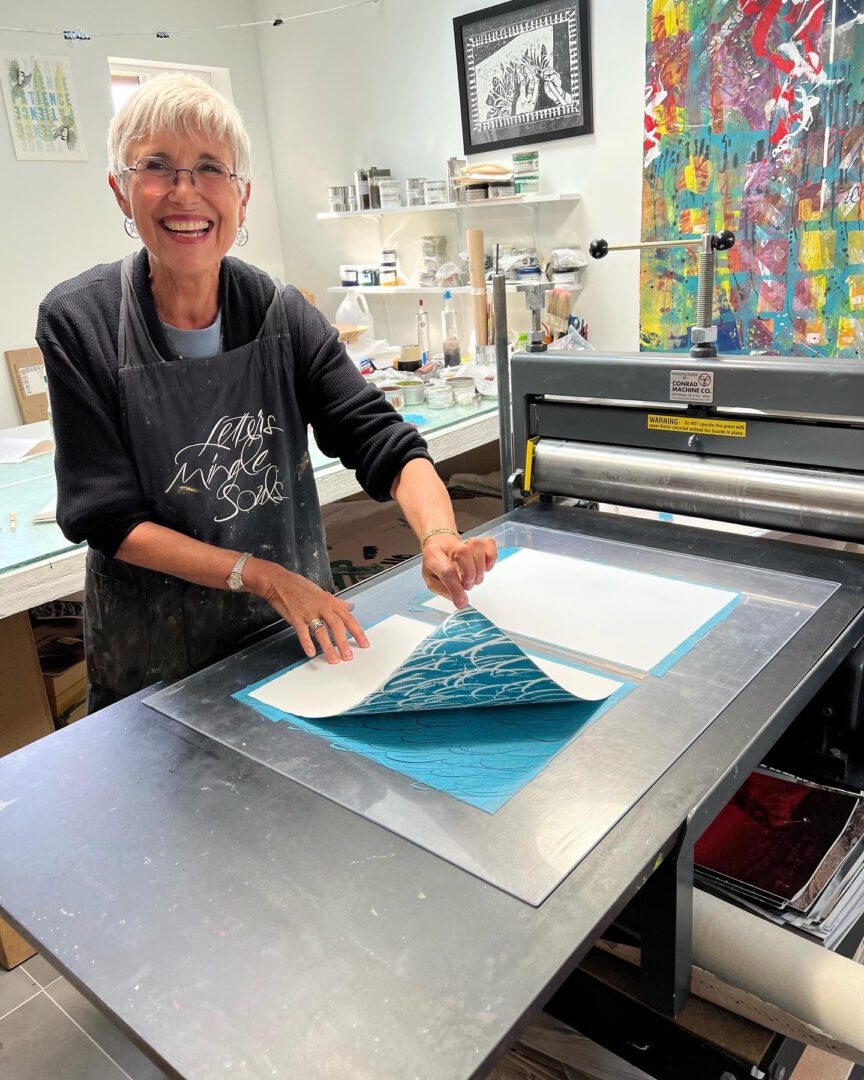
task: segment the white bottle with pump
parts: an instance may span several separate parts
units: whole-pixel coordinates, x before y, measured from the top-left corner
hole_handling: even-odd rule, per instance
[[[452,293],[448,290],[443,293],[444,307],[442,315],[442,324],[444,363],[446,367],[458,367],[461,363],[461,348],[459,340],[457,313],[452,298]]]

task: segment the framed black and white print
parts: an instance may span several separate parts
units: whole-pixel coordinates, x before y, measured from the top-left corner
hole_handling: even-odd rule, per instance
[[[590,65],[589,0],[515,0],[455,18],[454,21],[465,154],[593,133]]]

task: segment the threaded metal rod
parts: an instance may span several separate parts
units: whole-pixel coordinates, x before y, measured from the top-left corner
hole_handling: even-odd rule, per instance
[[[715,256],[711,241],[711,235],[706,233],[703,237],[699,257],[699,266],[696,325],[701,328],[707,329],[711,327],[713,322],[713,291]]]
[[[495,272],[492,281],[492,295],[496,354],[499,421],[499,434],[503,500],[506,511],[513,510],[514,500],[509,478],[514,469],[513,430],[511,414],[510,371],[508,341],[506,278],[503,273]]]

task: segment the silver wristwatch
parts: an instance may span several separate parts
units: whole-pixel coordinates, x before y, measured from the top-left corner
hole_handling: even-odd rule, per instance
[[[242,592],[244,588],[244,584],[242,576],[242,571],[248,559],[252,557],[252,553],[246,552],[239,556],[226,582],[228,589],[233,592]]]

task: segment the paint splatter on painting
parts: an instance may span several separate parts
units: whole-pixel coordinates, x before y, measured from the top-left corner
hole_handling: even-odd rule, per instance
[[[715,299],[721,351],[856,356],[864,340],[864,0],[649,0],[644,152],[643,239],[672,238],[731,227],[738,236],[734,250],[718,258]],[[693,249],[646,251],[641,266],[641,346],[649,352],[689,347],[689,329],[695,320],[697,256]]]

